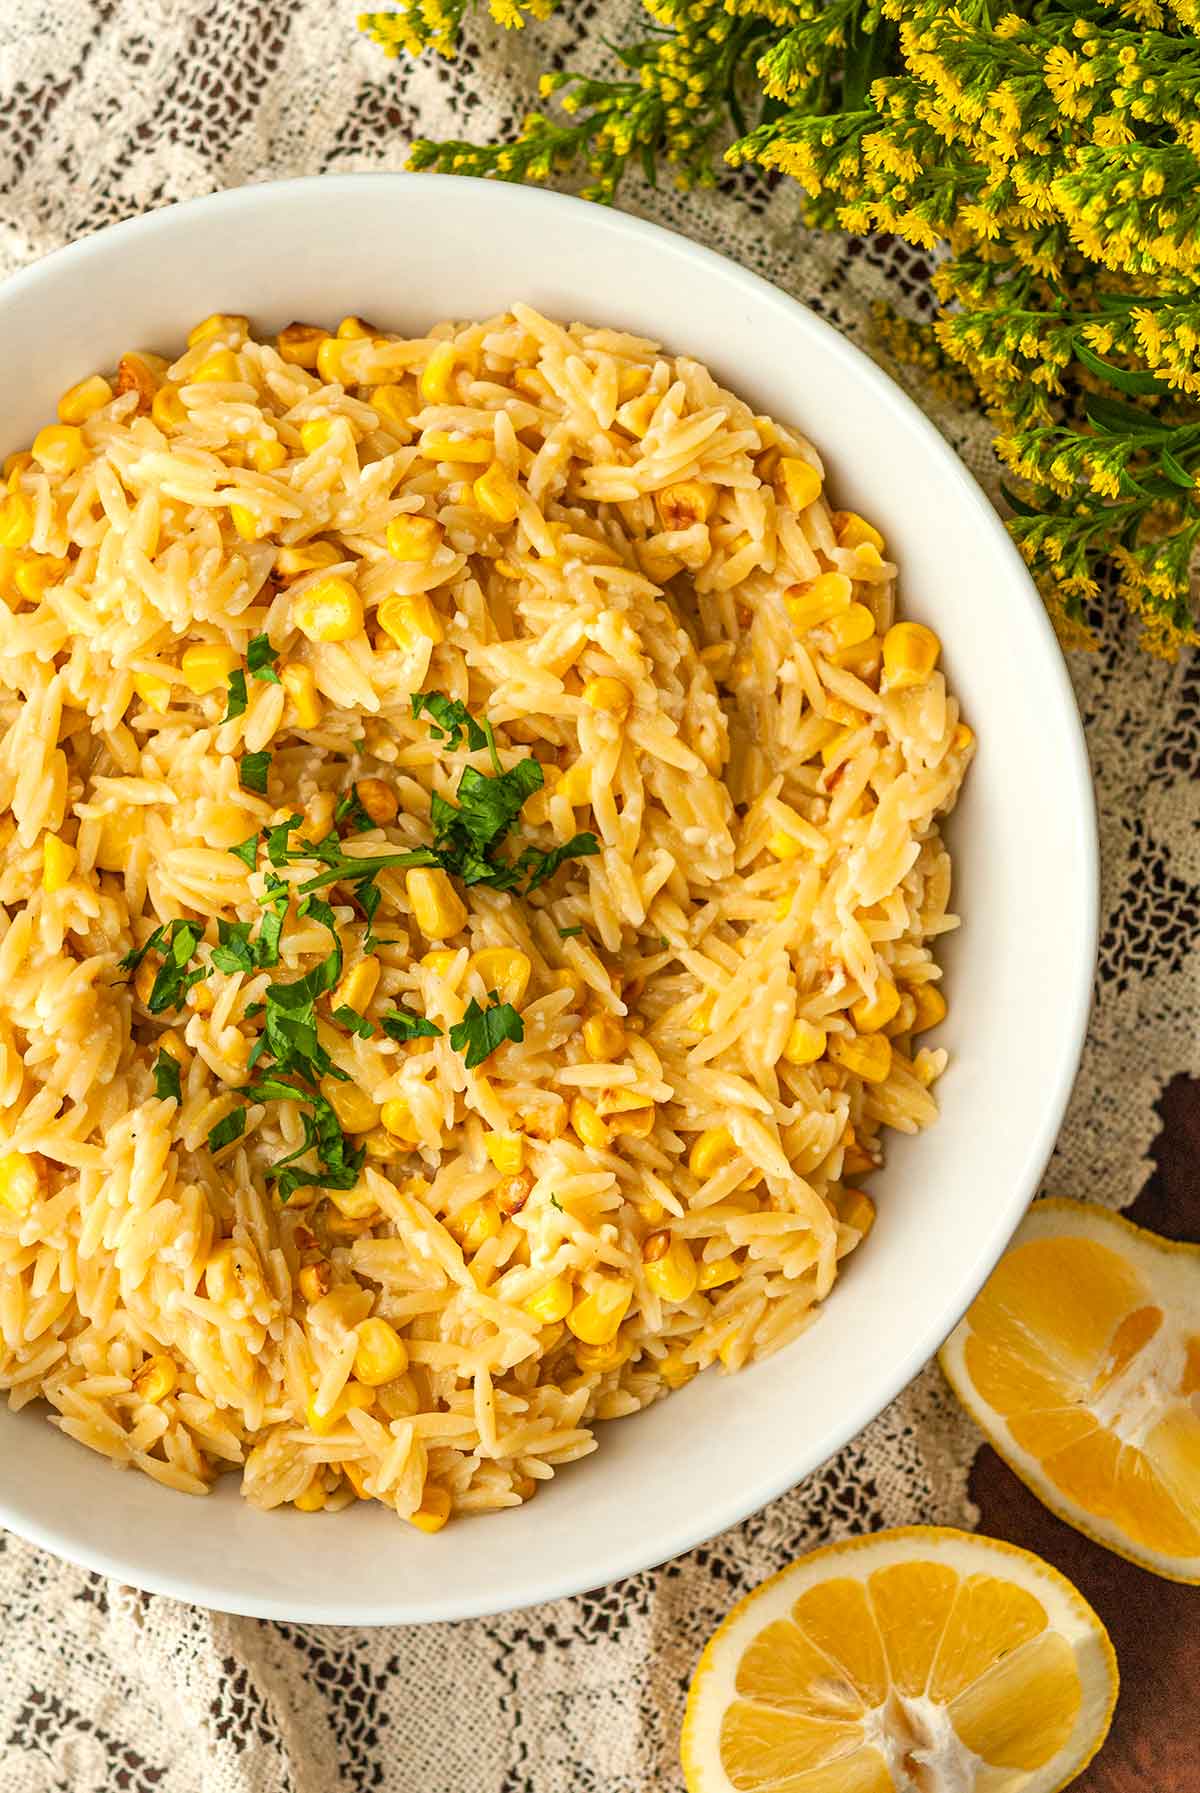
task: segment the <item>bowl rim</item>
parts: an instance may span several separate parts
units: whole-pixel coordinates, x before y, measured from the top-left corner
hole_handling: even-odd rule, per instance
[[[444,1621],[494,1615],[582,1593],[669,1562],[745,1520],[803,1481],[882,1413],[933,1357],[991,1273],[1032,1201],[1058,1136],[1086,1039],[1099,937],[1099,846],[1095,795],[1082,725],[1066,663],[1044,605],[997,512],[951,445],[908,395],[865,352],[811,309],[762,276],[668,226],[556,192],[473,177],[375,170],[312,175],[254,183],[178,201],[108,226],[55,250],[0,282],[0,301],[79,274],[92,256],[109,254],[114,243],[172,227],[179,214],[221,213],[233,220],[296,190],[323,190],[327,201],[370,184],[432,189],[445,199],[447,184],[488,191],[489,203],[534,215],[541,225],[586,206],[592,211],[597,234],[632,250],[648,242],[726,284],[731,296],[782,315],[786,327],[802,330],[818,352],[834,359],[903,430],[915,432],[945,472],[952,502],[969,512],[1019,592],[1060,703],[1069,763],[1065,770],[1079,824],[1076,935],[1080,947],[1069,976],[1070,991],[1059,1062],[1045,1098],[1040,1125],[1030,1134],[1012,1201],[981,1234],[971,1267],[930,1311],[932,1318],[866,1396],[850,1404],[839,1423],[818,1440],[820,1454],[799,1477],[791,1466],[766,1470],[748,1492],[711,1509],[693,1505],[647,1549],[631,1545],[605,1556],[602,1575],[544,1567],[518,1599],[506,1598],[499,1607],[482,1592],[450,1592],[415,1609],[411,1600],[383,1600],[367,1617],[327,1601],[249,1592],[217,1597],[187,1574],[146,1571],[130,1551],[64,1540],[54,1525],[11,1505],[0,1483],[0,1523],[25,1540],[83,1568],[160,1595],[253,1618],[357,1626]]]

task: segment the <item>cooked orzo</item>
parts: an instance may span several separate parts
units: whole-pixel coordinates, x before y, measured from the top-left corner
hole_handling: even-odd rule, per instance
[[[514,1506],[595,1444],[594,1422],[634,1412],[713,1364],[732,1371],[781,1347],[810,1322],[875,1215],[860,1182],[882,1162],[882,1129],[926,1126],[946,1054],[919,1041],[946,1014],[931,946],[949,927],[950,862],[938,832],[973,750],[926,627],[894,618],[895,567],[871,524],[827,503],[818,453],[800,434],[752,411],[695,362],[611,329],[558,325],[517,304],[511,314],[397,340],[356,319],[255,338],[245,317],[209,317],[174,362],[140,351],[64,393],[58,417],[6,463],[1,516],[0,1383],[17,1409],[40,1398],[69,1436],[178,1490],[201,1493],[230,1470],[255,1504],[317,1510],[372,1497],[428,1532],[456,1513]]]

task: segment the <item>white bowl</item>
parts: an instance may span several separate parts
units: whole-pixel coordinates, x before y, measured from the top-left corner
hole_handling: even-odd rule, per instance
[[[246,1615],[359,1625],[447,1619],[495,1612],[591,1588],[672,1557],[740,1520],[798,1482],[870,1421],[921,1368],[976,1294],[1034,1193],[1060,1124],[1084,1036],[1097,927],[1097,848],[1088,764],[1064,663],[1038,598],[994,511],[935,429],[876,367],[819,319],[763,281],[694,243],[624,215],[534,190],[432,176],[349,175],[250,187],[151,213],[75,244],[14,278],[0,292],[2,449],[25,445],[66,386],[136,346],[172,351],[195,320],[216,309],[249,313],[260,328],[354,312],[416,334],[434,319],[484,317],[521,298],[553,316],[625,327],[696,357],[758,408],[798,424],[821,449],[837,499],[879,522],[900,564],[905,604],[942,636],[948,673],[981,744],[951,831],[962,928],[945,950],[950,1018],[938,1037],[952,1052],[937,1126],[916,1140],[894,1138],[877,1184],[879,1221],[810,1330],[776,1357],[731,1379],[710,1372],[645,1414],[602,1428],[598,1453],[558,1475],[530,1505],[423,1537],[368,1503],[335,1518],[250,1510],[230,1484],[205,1501],[185,1498],[113,1466],[61,1436],[37,1410],[0,1415],[0,1521],[44,1548],[146,1589]]]

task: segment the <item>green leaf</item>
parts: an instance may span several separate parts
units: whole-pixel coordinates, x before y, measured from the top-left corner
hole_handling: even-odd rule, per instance
[[[252,872],[256,869],[257,862],[258,834],[256,833],[238,845],[227,850],[238,859]]]
[[[430,733],[451,751],[458,750],[465,732],[469,749],[476,752],[488,746],[494,757],[495,746],[490,724],[480,724],[470,714],[465,704],[459,700],[453,700],[442,693],[414,693],[410,700],[414,719],[419,720],[423,712],[430,717]],[[500,770],[498,762],[493,759],[496,769]]]
[[[416,1015],[400,1006],[391,1012],[380,1017],[380,1025],[387,1036],[398,1042],[404,1042],[417,1037],[441,1037],[442,1029],[426,1017]]]
[[[268,750],[244,755],[239,762],[239,781],[246,790],[266,796],[272,755]]]
[[[215,1125],[209,1132],[207,1141],[210,1152],[216,1153],[242,1136],[246,1126],[247,1108],[243,1106],[234,1109]]]
[[[599,855],[600,847],[594,833],[578,833],[565,843],[545,853],[535,849],[528,849],[522,854],[520,863],[531,863],[534,867],[525,888],[527,894],[549,880],[566,860]]]
[[[239,668],[229,674],[227,684],[228,688],[227,705],[222,721],[227,722],[241,716],[247,708],[248,698],[245,675],[243,670]]]
[[[252,677],[258,680],[275,684],[281,683],[275,667],[275,651],[272,647],[268,635],[264,632],[252,638],[248,645],[246,659],[248,668]]]
[[[263,837],[266,843],[267,855],[270,862],[277,870],[286,866],[292,858],[302,858],[308,856],[301,853],[291,854],[287,844],[289,835],[303,822],[303,817],[300,813],[294,812],[281,822],[263,831]]]
[[[1165,447],[1160,450],[1159,458],[1161,470],[1172,483],[1184,490],[1194,492],[1196,488],[1196,477]]]
[[[1084,406],[1085,414],[1094,427],[1106,433],[1121,435],[1133,433],[1157,433],[1169,431],[1173,426],[1157,416],[1104,394],[1088,394]]]
[[[333,819],[336,826],[345,822],[358,833],[372,830],[376,825],[361,804],[356,787],[352,787],[350,791],[344,793],[335,807]]]
[[[155,1095],[160,1099],[174,1099],[178,1105],[181,1101],[181,1078],[179,1062],[169,1053],[161,1049],[157,1057],[154,1070],[155,1082]]]
[[[332,1010],[332,1018],[349,1031],[359,1037],[370,1039],[374,1036],[374,1025],[349,1005],[342,1005]]]
[[[1118,391],[1127,395],[1139,395],[1164,394],[1170,391],[1169,385],[1157,376],[1145,370],[1125,369],[1105,361],[1091,351],[1084,342],[1075,341],[1074,350],[1075,356],[1085,368],[1114,387]]]
[[[565,939],[576,937],[584,932],[582,924],[577,924],[567,928],[559,928],[557,931],[560,938]]]
[[[523,1019],[511,1004],[494,1002],[487,1009],[483,1008],[472,998],[461,1021],[449,1029],[450,1046],[464,1054],[466,1068],[473,1069],[483,1062],[506,1040],[523,1041],[525,1032]]]
[[[208,977],[209,971],[204,966],[187,971],[188,965],[203,937],[203,924],[180,920],[175,920],[158,929],[137,954],[127,956],[121,964],[135,970],[147,952],[154,949],[162,959],[146,1005],[150,1013],[159,1014],[170,1008],[177,1007],[192,986]]]

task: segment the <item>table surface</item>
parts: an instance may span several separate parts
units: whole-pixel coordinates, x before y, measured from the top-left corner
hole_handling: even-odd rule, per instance
[[[1092,1604],[1110,1632],[1120,1666],[1122,1689],[1110,1737],[1095,1761],[1072,1786],[1074,1793],[1197,1793],[1200,1782],[1200,1590],[1156,1578],[1092,1542],[1052,1516],[989,1447],[983,1447],[972,1469],[971,1491],[980,1508],[980,1530],[1034,1550],[1068,1576]],[[1131,1219],[1168,1237],[1200,1241],[1200,1083],[1180,1077],[1169,1085],[1162,1100],[1163,1130],[1155,1146],[1156,1170],[1138,1200],[1127,1212]]]

